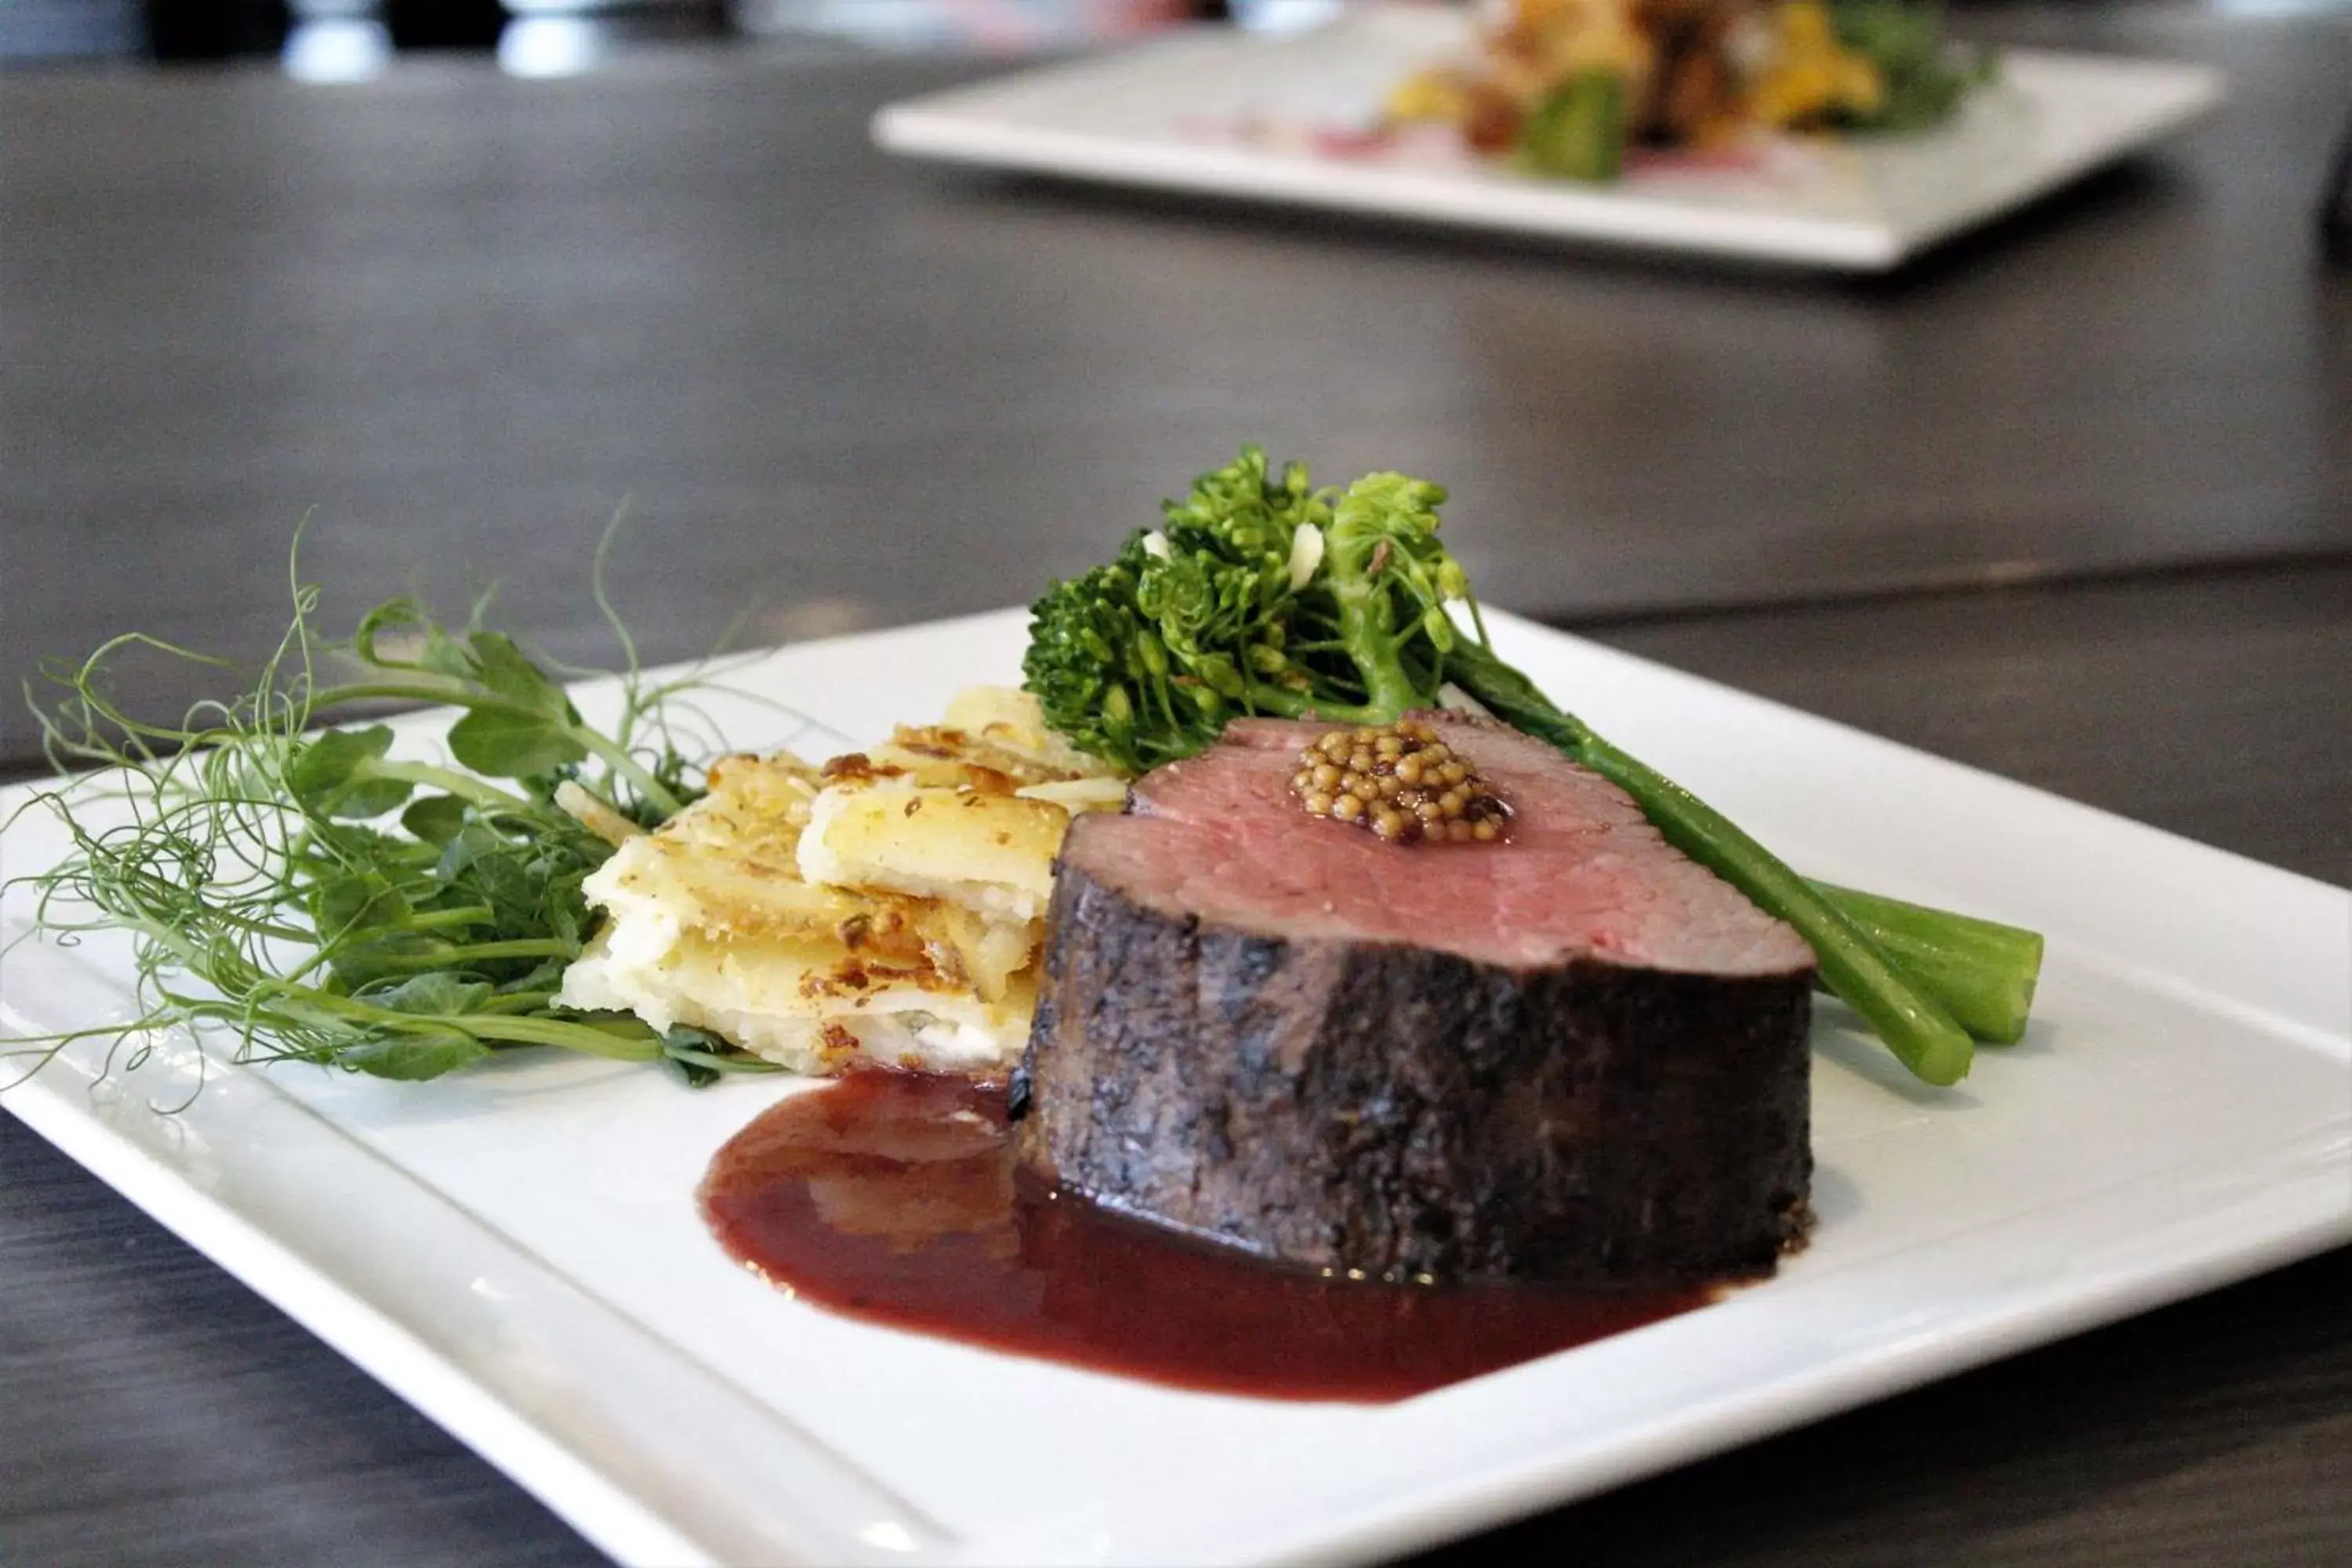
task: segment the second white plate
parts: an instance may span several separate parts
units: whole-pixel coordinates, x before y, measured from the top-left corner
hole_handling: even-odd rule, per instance
[[[1464,50],[1468,22],[1456,9],[1399,5],[1363,7],[1313,33],[1276,38],[1223,29],[1189,33],[1119,52],[1028,71],[887,106],[873,121],[878,144],[907,155],[1117,184],[1160,188],[1538,236],[1861,271],[1888,269],[1940,240],[2013,209],[2188,122],[2221,101],[2222,79],[2199,64],[2022,51],[2004,53],[1998,80],[1973,92],[1951,123],[1921,135],[1786,145],[1738,168],[1647,167],[1606,188],[1523,177],[1496,164],[1349,151],[1351,132],[1370,125],[1387,91],[1413,70]]]

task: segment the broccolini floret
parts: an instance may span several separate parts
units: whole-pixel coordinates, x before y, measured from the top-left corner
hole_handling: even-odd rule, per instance
[[[1443,488],[1398,474],[1371,474],[1342,490],[1313,489],[1302,463],[1273,472],[1261,448],[1246,447],[1233,465],[1201,476],[1184,500],[1165,503],[1160,530],[1131,533],[1113,561],[1050,588],[1035,604],[1024,677],[1054,727],[1084,749],[1136,772],[1202,749],[1237,714],[1303,715],[1374,723],[1436,701],[1446,659],[1461,640],[1446,605],[1469,602],[1467,577],[1436,538]]]

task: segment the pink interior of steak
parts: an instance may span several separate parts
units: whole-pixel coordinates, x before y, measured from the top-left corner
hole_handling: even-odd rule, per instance
[[[1811,966],[1811,952],[1795,931],[1664,842],[1624,793],[1539,742],[1498,725],[1446,715],[1427,715],[1513,810],[1506,842],[1491,845],[1389,845],[1360,828],[1306,816],[1289,791],[1300,749],[1330,726],[1268,721],[1238,721],[1211,752],[1160,768],[1135,785],[1130,815],[1087,816],[1075,826],[1064,857],[1132,899],[1172,913],[1189,912],[1261,935],[1409,942],[1510,968],[1551,965],[1580,954],[1666,970],[1718,974],[1783,973]]]

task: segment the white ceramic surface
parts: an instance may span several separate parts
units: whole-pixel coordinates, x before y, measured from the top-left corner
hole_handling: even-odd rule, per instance
[[[2200,65],[2019,50],[2004,53],[1999,80],[1973,93],[1953,122],[1920,136],[1852,140],[1769,159],[1761,169],[1731,174],[1653,169],[1605,188],[1521,177],[1502,167],[1341,160],[1302,146],[1243,142],[1217,130],[1237,124],[1369,126],[1387,89],[1417,67],[1464,50],[1466,23],[1458,9],[1379,5],[1352,11],[1320,31],[1279,38],[1221,30],[1187,33],[1116,53],[1030,70],[887,106],[873,121],[877,142],[901,154],[1114,184],[1163,188],[1541,236],[1862,271],[1887,269],[1940,240],[2019,206],[2197,118],[2221,99],[2220,74]]]
[[[217,1065],[184,1111],[197,1050],[170,1040],[137,1072],[97,1082],[96,1052],[79,1051],[5,1096],[6,1107],[499,1466],[625,1562],[1036,1563],[1336,1561],[1369,1559],[1600,1489],[2324,1248],[2352,1233],[2352,896],[1498,615],[1503,650],[1613,738],[1687,782],[1810,871],[2041,927],[2051,942],[2037,1021],[2021,1047],[1989,1051],[1958,1090],[1921,1089],[1829,1015],[1816,1028],[1817,1239],[1774,1280],[1695,1313],[1390,1407],[1293,1405],[1180,1393],[829,1318],[730,1267],[698,1226],[690,1194],[709,1154],[787,1086],[758,1079],[693,1092],[650,1069],[529,1057],[424,1085]],[[1013,612],[782,650],[733,677],[738,686],[798,704],[824,731],[861,738],[938,711],[959,684],[1015,675],[1024,617]],[[0,962],[0,1034],[123,1016],[121,950],[100,941],[67,952],[26,943]],[[21,876],[58,853],[58,834],[35,814],[0,836],[0,871]],[[757,746],[795,732],[773,710],[744,701],[717,710],[733,742]],[[22,895],[0,905],[0,942],[22,931]]]

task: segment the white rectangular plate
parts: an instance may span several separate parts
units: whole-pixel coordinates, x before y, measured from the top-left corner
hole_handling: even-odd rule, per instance
[[[425,1085],[215,1064],[196,1096],[197,1047],[166,1040],[139,1070],[100,1079],[97,1052],[77,1051],[5,1096],[7,1108],[499,1465],[613,1554],[629,1562],[1044,1563],[1338,1561],[1380,1556],[1612,1485],[2318,1250],[2351,1235],[2352,896],[1504,616],[1494,617],[1501,650],[1615,739],[1691,784],[1810,871],[2042,928],[2051,946],[2037,1021],[2021,1047],[1987,1052],[1961,1089],[1926,1090],[1830,1018],[1816,1026],[1817,1239],[1774,1280],[1685,1316],[1388,1407],[1287,1404],[1181,1393],[835,1319],[786,1298],[729,1263],[701,1229],[690,1196],[709,1154],[787,1086],[754,1079],[695,1092],[654,1070],[527,1055]],[[801,727],[749,700],[716,710],[740,746],[878,736],[893,720],[931,718],[963,682],[1015,677],[1025,623],[1012,612],[780,650],[730,679],[808,714]],[[18,1034],[125,1016],[124,952],[102,940],[66,952],[26,943],[0,963],[0,1032]],[[61,839],[37,812],[0,837],[8,876],[52,863]],[[0,942],[23,931],[22,895],[0,906]]]
[[[1971,94],[1952,121],[1923,135],[1780,145],[1751,169],[1638,169],[1607,188],[1523,177],[1496,163],[1332,156],[1310,128],[1369,128],[1389,89],[1414,69],[1465,52],[1469,22],[1459,9],[1379,5],[1353,11],[1315,33],[1277,38],[1223,30],[1188,33],[1118,53],[1032,70],[887,106],[874,120],[875,140],[897,153],[1107,183],[1162,188],[1533,235],[1863,271],[1887,269],[1938,241],[2021,205],[2190,121],[2221,100],[2220,75],[2200,65],[2016,50],[2003,53],[1999,79]]]

